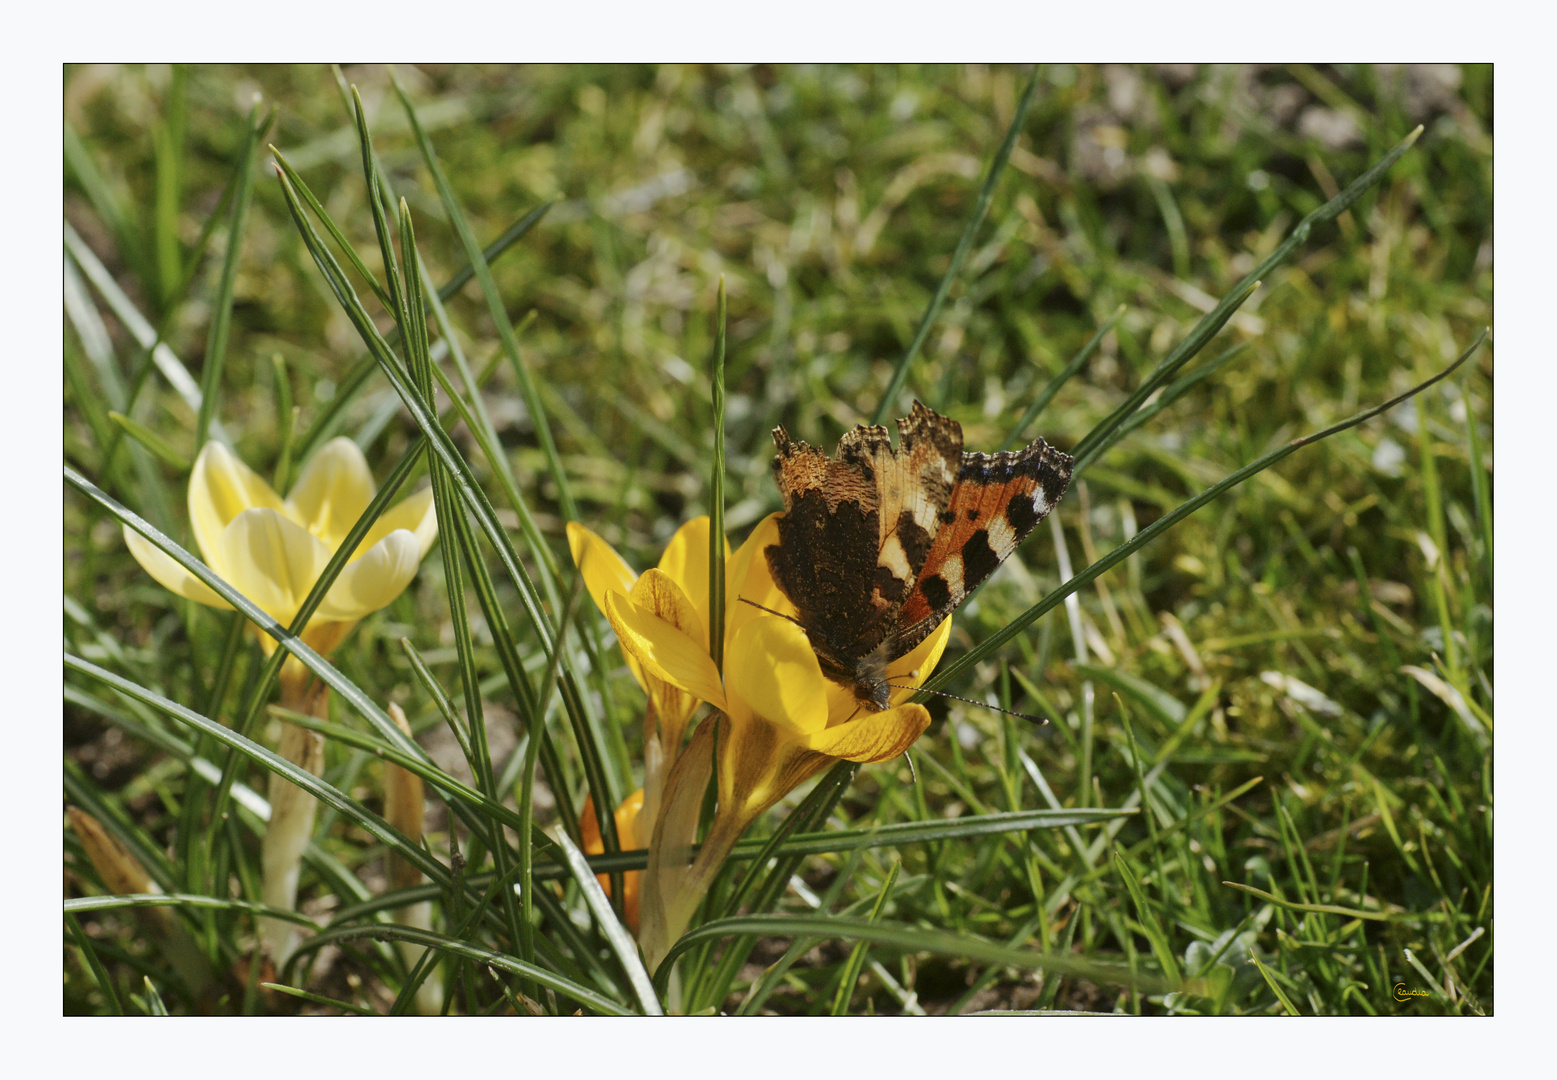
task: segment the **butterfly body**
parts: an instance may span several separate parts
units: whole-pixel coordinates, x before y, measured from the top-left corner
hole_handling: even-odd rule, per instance
[[[879,711],[888,707],[887,667],[923,641],[1011,553],[1063,496],[1070,479],[1073,460],[1040,439],[1020,451],[991,454],[963,452],[961,425],[915,402],[911,415],[898,421],[899,447],[894,449],[885,427],[860,425],[842,436],[835,457],[790,438],[782,426],[773,432],[778,451],[772,466],[786,509],[778,524],[780,541],[765,552],[775,582],[797,609],[824,676],[850,688],[862,706]]]

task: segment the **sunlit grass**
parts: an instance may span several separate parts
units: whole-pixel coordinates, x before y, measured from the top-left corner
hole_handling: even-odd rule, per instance
[[[683,520],[709,511],[717,282],[726,282],[723,515],[733,541],[779,503],[767,470],[775,423],[818,445],[918,397],[961,421],[972,449],[1035,436],[1076,449],[1293,230],[1422,122],[1426,133],[1357,204],[1307,237],[1146,409],[1164,406],[1093,458],[1056,515],[958,615],[942,688],[1056,720],[1043,729],[971,705],[930,703],[936,722],[903,763],[863,768],[846,790],[821,784],[793,820],[800,833],[845,837],[1004,813],[1072,815],[860,846],[809,838],[769,876],[716,882],[705,918],[752,912],[682,949],[683,991],[692,1010],[938,1012],[993,1008],[1303,1014],[1491,1011],[1491,349],[1400,408],[1296,453],[1194,513],[973,664],[956,665],[1071,576],[1249,462],[1406,390],[1460,356],[1491,318],[1489,71],[1045,68],[981,227],[965,232],[1028,77],[1012,69],[396,69],[423,128],[419,138],[383,69],[352,70],[383,176],[382,220],[414,222],[424,294],[464,277],[408,336],[385,263],[412,289],[413,259],[379,240],[357,125],[327,68],[74,71],[67,78],[66,465],[188,549],[184,469],[208,420],[249,462],[292,473],[330,435],[355,437],[383,478],[429,460],[402,391],[442,413],[435,484],[486,502],[451,521],[411,589],[332,654],[374,718],[337,692],[315,840],[304,860],[302,916],[326,930],[288,973],[251,967],[262,769],[235,757],[228,822],[205,818],[233,736],[169,721],[153,697],[224,723],[266,746],[262,657],[235,617],[173,599],[131,561],[104,504],[67,485],[66,514],[66,800],[100,820],[165,892],[195,896],[177,917],[220,978],[205,998],[170,966],[150,924],[122,908],[77,910],[64,926],[67,1012],[152,1009],[143,975],[172,1012],[409,1009],[415,988],[384,934],[386,884],[380,747],[462,787],[431,798],[424,865],[442,944],[478,964],[443,963],[449,1011],[638,1010],[641,1000],[604,937],[574,926],[582,882],[540,836],[526,903],[495,881],[532,872],[484,830],[528,827],[513,799],[537,761],[535,825],[570,824],[586,793],[612,805],[641,781],[641,699],[602,620],[570,603],[563,521],[576,517],[644,567]],[[272,142],[354,255],[342,272],[369,323],[354,329],[320,272],[264,158],[255,154],[250,205],[236,166],[273,105]],[[361,330],[414,353],[399,392],[364,351]],[[72,896],[112,893],[66,829]],[[896,400],[881,401],[944,281],[948,289]],[[1112,326],[1036,418],[1028,408],[1121,307]],[[523,235],[471,274],[469,261],[513,226]],[[403,703],[417,738],[403,741],[381,710]],[[240,82],[265,92],[253,118],[233,108]],[[1065,956],[1036,973],[1014,953]],[[453,816],[464,876],[450,870]],[[1393,1000],[1395,982],[1430,995]]]

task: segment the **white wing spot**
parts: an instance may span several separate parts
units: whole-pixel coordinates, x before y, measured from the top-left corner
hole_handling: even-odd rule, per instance
[[[964,567],[960,553],[947,558],[940,568],[940,575],[946,582],[951,598],[955,601],[960,600],[965,593],[964,582]]]
[[[906,554],[898,537],[894,532],[882,546],[878,560],[879,565],[885,566],[900,580],[907,581],[913,576],[907,560]]]
[[[1001,514],[990,521],[987,527],[989,545],[997,558],[1002,560],[1007,557],[1016,545],[1017,539],[1015,533],[1005,515]]]

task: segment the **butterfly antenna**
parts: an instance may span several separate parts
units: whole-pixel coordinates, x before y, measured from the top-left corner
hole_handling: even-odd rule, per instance
[[[759,609],[760,610],[787,620],[804,629],[803,625],[796,618],[771,609],[742,597],[738,597],[739,601]]]
[[[949,693],[925,688],[887,683],[889,687],[896,689],[908,689],[949,698],[1016,717],[1038,725],[1047,725],[1050,721],[1045,717],[1035,716],[991,705],[986,702],[976,700]]]

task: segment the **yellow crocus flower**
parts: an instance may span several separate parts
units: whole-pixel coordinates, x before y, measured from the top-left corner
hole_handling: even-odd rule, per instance
[[[889,708],[878,713],[863,710],[849,689],[825,679],[806,634],[791,618],[797,613],[772,580],[764,550],[778,539],[776,513],[763,521],[726,563],[725,655],[722,674],[710,657],[704,612],[675,578],[658,570],[647,571],[630,588],[605,588],[602,605],[623,648],[646,685],[657,681],[714,706],[728,719],[719,727],[717,760],[719,803],[713,824],[692,867],[674,868],[689,838],[668,835],[678,827],[657,822],[653,844],[676,850],[667,863],[668,889],[654,880],[657,860],[651,853],[643,945],[652,965],[681,931],[734,843],[757,817],[805,780],[838,760],[878,763],[903,753],[929,725],[926,708],[905,701],[935,668],[951,631],[949,618],[915,649],[889,666],[887,677],[894,686]],[[674,823],[682,819],[677,800],[702,796],[695,765],[668,776],[658,817]]]
[[[763,549],[777,543],[776,513],[763,521],[727,563],[727,594],[725,668],[722,676],[711,659],[695,605],[671,576],[650,570],[630,591],[608,590],[603,606],[624,649],[645,675],[711,704],[729,718],[729,733],[719,748],[721,811],[738,815],[743,827],[804,780],[837,759],[867,762],[886,760],[903,752],[929,724],[923,706],[902,704],[935,668],[949,636],[951,620],[944,621],[922,644],[889,666],[887,677],[894,686],[891,708],[875,713],[863,711],[849,689],[824,678],[805,632],[789,618],[797,613],[772,579]]]
[[[285,500],[222,443],[206,442],[190,474],[188,505],[194,536],[202,557],[209,567],[281,624],[290,623],[326,565],[375,495],[375,485],[364,455],[352,440],[342,437],[327,442],[308,462]],[[329,652],[361,618],[389,604],[406,588],[438,533],[431,489],[424,489],[387,510],[376,522],[327,593],[302,635],[305,642],[322,654]],[[181,565],[126,526],[123,533],[129,550],[148,573],[172,592],[212,607],[230,609],[229,604]],[[260,635],[268,656],[276,647],[272,637]]]

